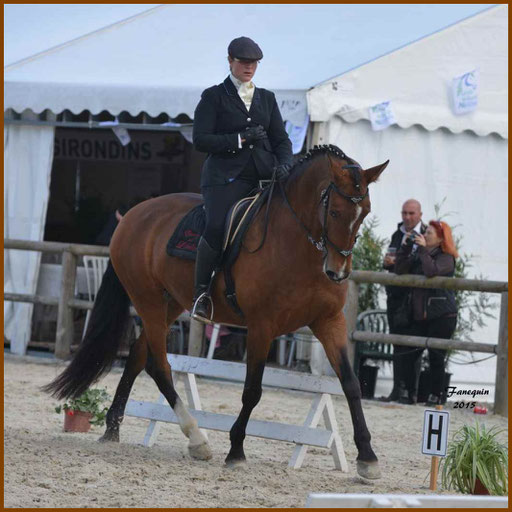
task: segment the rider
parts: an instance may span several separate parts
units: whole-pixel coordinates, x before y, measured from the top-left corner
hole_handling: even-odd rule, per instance
[[[208,153],[202,171],[201,186],[206,214],[206,226],[198,245],[195,274],[195,293],[192,318],[209,322],[208,310],[210,304],[209,287],[212,274],[220,259],[224,232],[225,219],[231,206],[256,188],[260,179],[270,179],[275,168],[276,179],[281,180],[287,178],[292,162],[292,146],[285,129],[274,93],[265,89],[256,87],[252,80],[263,54],[259,46],[248,37],[238,37],[228,45],[228,60],[231,74],[221,84],[205,89],[194,113],[193,142],[197,150]]]

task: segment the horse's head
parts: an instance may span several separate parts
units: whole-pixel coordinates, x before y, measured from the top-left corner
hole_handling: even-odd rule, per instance
[[[324,247],[324,256],[323,271],[332,281],[339,283],[348,278],[352,268],[352,252],[360,225],[371,209],[369,190],[369,185],[376,180],[388,165],[389,160],[382,164],[365,170],[356,162],[347,156],[335,146],[329,146],[327,156],[330,166],[328,180],[323,180],[320,189],[319,219],[322,226],[322,239]]]

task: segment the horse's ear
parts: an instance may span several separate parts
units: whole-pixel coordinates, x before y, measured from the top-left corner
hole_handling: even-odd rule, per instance
[[[376,166],[366,170],[364,172],[368,185],[369,184],[376,181],[387,166],[389,164],[389,160],[388,160],[382,164]]]

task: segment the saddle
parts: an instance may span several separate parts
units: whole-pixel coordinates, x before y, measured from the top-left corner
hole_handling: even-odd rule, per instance
[[[237,302],[236,297],[235,285],[231,273],[231,269],[240,252],[245,234],[255,216],[268,199],[270,187],[265,187],[253,195],[243,198],[233,205],[229,211],[226,219],[222,253],[220,267],[224,272],[226,284],[225,294],[228,302],[239,315],[244,316]],[[203,204],[199,204],[190,210],[179,223],[167,244],[166,251],[169,256],[192,260],[196,259],[198,243],[206,225],[206,216]]]

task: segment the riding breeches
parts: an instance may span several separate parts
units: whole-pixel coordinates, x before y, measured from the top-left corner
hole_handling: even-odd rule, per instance
[[[234,181],[223,185],[219,185],[202,187],[201,191],[203,195],[206,214],[206,224],[203,236],[211,247],[216,250],[220,251],[222,247],[226,218],[231,206],[244,197],[248,196],[250,192],[258,187],[258,181],[257,172],[251,158],[248,165]]]

